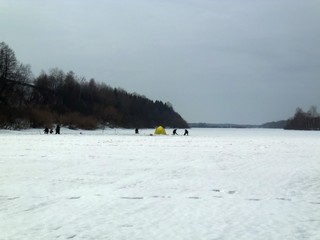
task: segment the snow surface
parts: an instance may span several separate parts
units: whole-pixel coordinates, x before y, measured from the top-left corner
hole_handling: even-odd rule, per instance
[[[149,136],[153,129],[141,129],[139,135],[134,135],[134,130],[74,131],[66,129],[61,130],[61,135],[44,135],[40,129],[19,131],[0,130],[0,239],[33,239],[109,239],[196,240],[247,240],[320,239],[320,132],[312,132],[256,129],[189,129],[190,136]],[[168,128],[167,133],[173,132]],[[177,132],[183,133],[182,129]]]

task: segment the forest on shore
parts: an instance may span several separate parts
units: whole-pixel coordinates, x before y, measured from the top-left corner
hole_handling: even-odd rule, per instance
[[[174,110],[172,105],[168,102],[165,103],[158,100],[154,101],[135,93],[129,93],[123,89],[110,87],[104,83],[99,83],[92,79],[88,80],[83,77],[79,77],[72,71],[66,73],[58,68],[51,69],[48,73],[43,71],[39,76],[34,77],[30,65],[21,63],[16,59],[14,51],[4,42],[0,42],[0,128],[12,129],[33,128],[42,128],[46,127],[51,128],[56,124],[71,128],[90,129],[95,129],[103,127],[146,128],[153,128],[160,125],[167,127],[182,128],[188,128],[187,122]]]
[[[306,112],[301,109],[302,108],[297,108],[295,114],[292,118],[288,119],[287,123],[284,129],[291,130],[320,130],[320,115],[317,111],[317,109],[315,106],[311,106],[309,110]]]

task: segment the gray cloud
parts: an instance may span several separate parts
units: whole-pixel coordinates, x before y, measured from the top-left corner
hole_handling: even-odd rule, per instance
[[[0,4],[0,18],[1,40],[9,44],[22,62],[31,64],[35,73],[54,67],[59,67],[66,71],[72,70],[78,74],[104,82],[114,87],[121,87],[131,92],[137,92],[155,100],[170,101],[178,112],[189,122],[216,122],[257,123],[288,118],[294,113],[296,107],[308,108],[312,105],[319,105],[320,101],[320,57],[320,49],[317,45],[320,41],[320,31],[318,27],[320,20],[320,2],[315,0],[300,1],[296,0],[265,1],[249,0],[242,1],[228,0],[224,1],[212,0],[165,1],[161,0],[117,1],[113,0],[95,1],[75,0],[39,1],[3,0]]]

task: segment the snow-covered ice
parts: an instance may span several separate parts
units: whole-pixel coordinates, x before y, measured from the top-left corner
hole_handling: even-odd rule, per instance
[[[320,239],[320,132],[312,132],[254,129],[189,129],[190,136],[149,136],[151,129],[141,129],[139,135],[135,135],[133,130],[120,130],[76,131],[61,129],[61,135],[44,135],[41,130],[8,131],[0,130],[0,240],[70,239],[115,240],[151,239],[156,240],[245,240]]]

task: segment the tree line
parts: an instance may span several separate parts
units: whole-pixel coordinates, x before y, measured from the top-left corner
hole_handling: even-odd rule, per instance
[[[74,72],[70,71],[66,73],[58,68],[51,69],[48,73],[44,71],[35,78],[32,72],[30,65],[26,65],[20,62],[16,59],[14,51],[4,42],[0,42],[0,128],[9,128],[13,129],[26,128],[51,127],[55,124],[59,123],[70,128],[93,129],[106,126],[114,127],[137,128],[152,128],[159,125],[170,127],[187,128],[188,124],[173,108],[169,102],[165,103],[159,100],[153,101],[141,95],[134,93],[129,93],[123,89],[110,87],[104,83],[99,83],[92,79],[88,80],[83,77],[78,77]]]
[[[285,129],[292,130],[320,130],[320,115],[317,111],[317,107],[313,106],[306,112],[304,112],[301,108],[297,108],[296,111],[295,115],[287,121],[287,123],[285,127]]]

